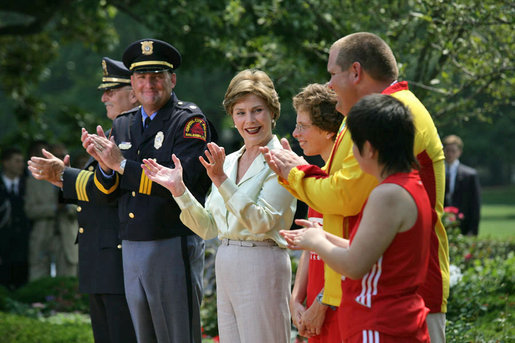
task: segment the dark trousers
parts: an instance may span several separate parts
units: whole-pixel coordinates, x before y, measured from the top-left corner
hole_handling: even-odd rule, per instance
[[[128,343],[137,342],[131,318],[126,299],[124,294],[89,294],[90,313],[95,343]]]

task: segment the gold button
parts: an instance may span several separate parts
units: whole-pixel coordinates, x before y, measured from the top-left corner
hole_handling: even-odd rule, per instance
[[[94,167],[93,166],[89,166],[88,169],[89,171],[93,171],[94,169]]]
[[[79,229],[79,233],[81,234],[85,231],[84,230],[81,226]]]
[[[136,192],[134,191],[132,191],[132,196],[135,197],[136,196]]]
[[[140,155],[140,150],[139,151],[138,149],[137,154]]]
[[[133,213],[131,213],[133,212],[129,213],[129,217],[132,218],[134,218],[135,217]]]
[[[120,244],[118,244],[117,247],[118,249],[122,249],[122,245]]]
[[[81,206],[77,206],[77,207],[76,211],[79,212],[81,212],[82,209]]]

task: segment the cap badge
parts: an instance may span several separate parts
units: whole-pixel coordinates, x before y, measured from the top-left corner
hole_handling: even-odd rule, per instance
[[[107,65],[105,60],[102,60],[102,66],[103,72],[103,76],[108,76]]]
[[[162,145],[164,140],[164,135],[162,131],[160,131],[156,134],[154,142],[154,147],[156,150],[161,148]]]
[[[153,41],[142,41],[141,44],[142,54],[145,55],[152,55],[153,51]]]

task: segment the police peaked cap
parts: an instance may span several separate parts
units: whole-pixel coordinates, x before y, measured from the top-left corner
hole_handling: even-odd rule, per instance
[[[180,66],[182,58],[178,50],[170,44],[166,42],[154,39],[148,38],[131,43],[126,49],[122,58],[124,65],[132,72],[159,72],[165,70],[175,70]]]
[[[124,65],[121,61],[114,60],[107,57],[102,57],[102,66],[103,72],[102,83],[98,87],[99,90],[107,90],[121,87],[131,85],[131,81],[130,79],[131,73]]]

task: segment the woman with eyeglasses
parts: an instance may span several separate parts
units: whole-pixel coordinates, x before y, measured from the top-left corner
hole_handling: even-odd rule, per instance
[[[290,308],[293,322],[302,336],[308,337],[308,343],[326,343],[341,342],[338,325],[337,314],[337,308],[330,307],[317,300],[317,296],[323,292],[324,276],[324,262],[314,251],[303,251],[298,266],[290,303]],[[297,113],[296,126],[293,135],[303,150],[304,155],[309,156],[320,155],[325,163],[329,159],[335,139],[343,117],[336,109],[336,94],[323,84],[310,84],[293,98],[293,105]],[[309,207],[308,212],[308,220],[316,221],[323,225],[323,215]]]

